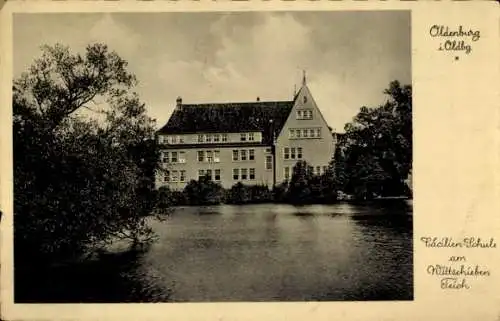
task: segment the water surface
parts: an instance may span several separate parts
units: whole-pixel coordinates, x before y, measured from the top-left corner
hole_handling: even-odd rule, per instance
[[[159,240],[147,252],[140,255],[121,256],[117,259],[99,263],[105,267],[79,268],[79,272],[58,273],[47,279],[46,284],[37,286],[38,294],[23,286],[34,302],[76,302],[207,301],[281,301],[326,300],[413,300],[412,204],[401,199],[361,205],[350,204],[320,205],[298,207],[273,204],[234,206],[190,207],[176,208],[164,222],[152,221],[151,225],[159,236]]]

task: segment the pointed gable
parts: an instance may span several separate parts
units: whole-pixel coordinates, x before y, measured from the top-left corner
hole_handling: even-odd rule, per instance
[[[164,134],[216,133],[227,133],[250,132],[254,131],[263,133],[263,141],[265,144],[272,142],[272,127],[274,130],[274,135],[277,136],[285,123],[294,105],[294,101],[283,101],[265,102],[257,101],[255,102],[230,103],[192,104],[184,104],[180,105],[176,108],[165,126],[163,126],[157,133]]]

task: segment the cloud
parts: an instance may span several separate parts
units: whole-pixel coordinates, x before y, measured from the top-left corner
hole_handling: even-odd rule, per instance
[[[166,122],[179,95],[187,103],[242,101],[254,101],[258,95],[262,100],[287,100],[292,98],[294,84],[300,85],[303,69],[307,70],[309,88],[330,126],[339,129],[354,116],[362,105],[373,106],[384,102],[383,90],[394,78],[406,83],[411,83],[409,14],[397,12],[250,12],[220,13],[140,13],[32,15],[22,15],[15,20],[15,70],[22,70],[39,53],[38,45],[56,40],[68,45],[75,51],[80,51],[91,42],[103,42],[129,62],[129,70],[138,76],[140,84],[137,89],[141,99],[145,101],[150,115],[158,120],[159,127]]]
[[[111,14],[106,13],[93,25],[88,34],[88,42],[101,42],[107,44],[109,48],[115,51],[125,59],[134,57],[136,53],[140,48],[140,36],[131,29],[115,20]]]

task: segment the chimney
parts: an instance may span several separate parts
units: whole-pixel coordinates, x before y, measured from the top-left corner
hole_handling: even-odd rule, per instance
[[[257,97],[256,100],[258,103],[260,101],[260,97]]]
[[[179,95],[179,97],[177,97],[176,102],[176,109],[177,109],[181,110],[182,108],[182,99]]]

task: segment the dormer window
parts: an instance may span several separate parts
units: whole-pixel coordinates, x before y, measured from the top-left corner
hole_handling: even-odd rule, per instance
[[[248,140],[250,141],[254,141],[254,133],[248,133]]]

